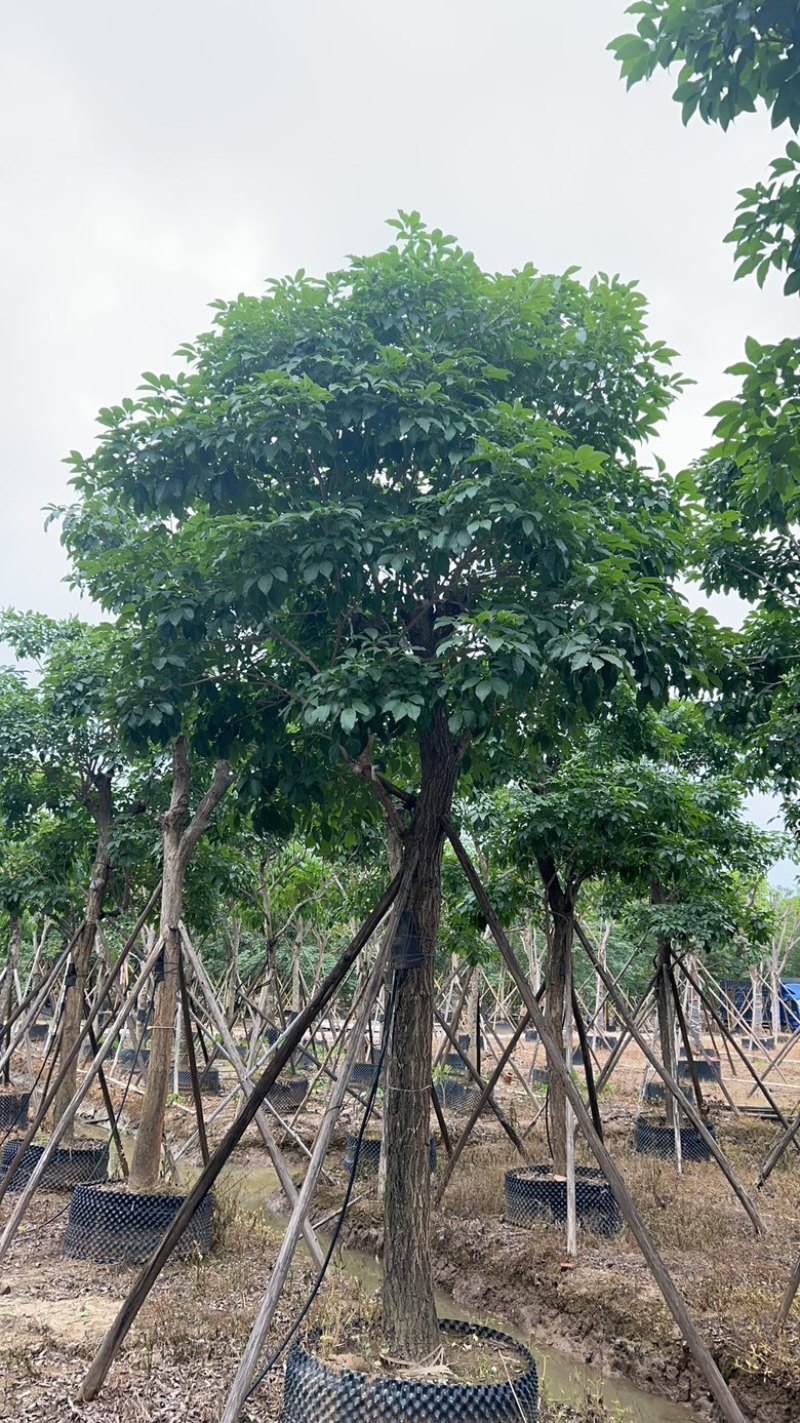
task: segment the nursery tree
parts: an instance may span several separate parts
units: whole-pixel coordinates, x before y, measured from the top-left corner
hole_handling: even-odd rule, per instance
[[[613,699],[613,714],[605,724],[591,726],[558,758],[551,753],[531,765],[524,779],[488,798],[482,819],[496,850],[523,874],[530,867],[541,876],[552,920],[546,971],[546,1008],[551,1033],[561,1042],[565,1009],[564,988],[573,947],[578,899],[585,884],[600,877],[613,878],[635,893],[650,898],[649,935],[661,972],[657,999],[664,1061],[670,1065],[673,1033],[665,969],[672,942],[691,941],[698,948],[734,935],[738,927],[740,878],[757,884],[768,863],[779,854],[779,837],[761,832],[742,818],[744,790],[733,747],[706,727],[703,712],[698,706],[670,707],[661,716],[650,710],[639,713],[628,696]],[[556,1171],[566,1170],[566,1098],[555,1073],[551,1081],[551,1138]]]
[[[707,588],[735,592],[758,607],[746,626],[726,680],[725,701],[731,728],[748,740],[755,774],[773,778],[784,795],[789,821],[797,829],[800,774],[800,721],[797,716],[798,594],[800,587],[800,553],[796,533],[800,480],[800,344],[794,335],[770,345],[748,338],[744,358],[729,368],[729,374],[741,378],[740,393],[714,407],[716,441],[698,468],[698,480],[708,515],[696,559]],[[641,0],[628,8],[637,17],[636,30],[612,43],[630,86],[662,67],[681,66],[674,97],[681,106],[685,123],[695,114],[726,129],[734,119],[762,104],[775,128],[800,129],[800,37],[795,0],[763,0],[759,3]],[[742,191],[736,222],[727,240],[735,245],[738,277],[754,274],[762,286],[771,269],[785,273],[784,292],[795,299],[800,292],[800,145],[793,137],[772,165],[768,181]]]
[[[103,434],[91,457],[73,456],[79,503],[65,515],[64,535],[80,580],[137,638],[137,675],[149,696],[130,690],[141,723],[157,700],[161,724],[179,720],[182,696],[213,700],[223,740],[246,704],[263,757],[262,799],[299,815],[309,812],[330,840],[371,820],[378,802],[401,854],[420,955],[396,971],[387,1133],[384,1324],[394,1354],[420,1359],[438,1340],[431,1267],[428,1156],[434,953],[440,916],[442,844],[455,788],[494,784],[518,755],[578,721],[604,716],[611,689],[623,677],[647,700],[685,683],[701,615],[689,615],[670,583],[683,558],[684,533],[675,495],[663,476],[639,468],[635,456],[681,384],[669,371],[671,352],[645,335],[645,302],[635,286],[615,279],[541,276],[531,265],[509,275],[486,274],[452,239],[411,214],[396,220],[397,244],[316,281],[303,274],[270,285],[266,296],[219,303],[215,329],[184,349],[190,369],[177,377],[149,373],[138,398],[102,412]],[[385,776],[413,789],[400,801],[388,791]]]
[[[58,1057],[64,1061],[78,1038],[97,929],[104,912],[112,871],[113,839],[123,820],[143,808],[131,794],[131,778],[123,779],[123,791],[115,797],[115,785],[125,765],[106,692],[119,673],[120,653],[109,628],[85,626],[75,619],[59,622],[37,614],[7,611],[0,616],[0,639],[9,643],[18,657],[29,662],[36,671],[30,683],[18,673],[7,673],[0,689],[0,802],[6,824],[17,827],[21,839],[31,838],[41,857],[43,848],[62,856],[66,843],[73,857],[91,836],[93,844],[82,922],[72,955],[64,1001]],[[30,878],[48,883],[47,857],[31,865],[30,845],[19,849],[5,875],[7,892],[19,892],[20,902],[27,882],[21,873],[27,864]],[[74,1095],[77,1079],[77,1055],[64,1075],[53,1103],[53,1120],[58,1121]],[[55,914],[59,906],[56,900],[44,910]]]

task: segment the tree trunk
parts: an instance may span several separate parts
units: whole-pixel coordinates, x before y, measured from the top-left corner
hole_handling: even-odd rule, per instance
[[[84,925],[68,966],[59,1052],[59,1061],[65,1061],[79,1036],[98,923],[102,913],[111,871],[108,843],[113,820],[112,780],[109,774],[98,773],[93,777],[98,799],[92,811],[99,831],[86,905]],[[75,1094],[77,1084],[78,1060],[77,1054],[62,1081],[53,1103],[51,1119],[55,1124],[62,1118]],[[74,1126],[70,1124],[63,1143],[66,1147],[72,1145],[74,1138]]]
[[[752,991],[751,1033],[753,1038],[761,1039],[763,1035],[763,990],[761,970],[760,965],[756,965],[750,971]]]
[[[480,971],[477,967],[472,971],[465,1009],[465,1033],[469,1038],[469,1055],[472,1062],[477,1065],[479,1056],[478,1040],[479,1034],[479,1013],[481,980]]]
[[[22,926],[20,918],[15,916],[12,922],[6,968],[2,983],[2,998],[0,998],[0,1028],[2,1032],[0,1039],[0,1049],[5,1053],[10,1045],[11,1035],[10,1019],[12,1010],[14,981],[22,943]],[[11,1078],[11,1060],[10,1056],[3,1069],[3,1084],[9,1086]]]
[[[780,1032],[780,999],[782,966],[780,962],[780,947],[777,942],[772,945],[770,968],[771,1030],[773,1041],[777,1043]]]
[[[301,988],[300,967],[300,961],[301,947],[299,937],[297,934],[293,939],[292,952],[292,973],[291,996],[291,1011],[296,1014],[300,1011]]]
[[[574,936],[574,893],[569,889],[562,889],[553,860],[547,859],[539,862],[539,868],[545,887],[551,920],[551,930],[548,941],[545,971],[546,994],[545,1003],[547,1024],[564,1057],[564,1022],[566,1007],[566,990]],[[548,1119],[554,1174],[566,1176],[567,1152],[566,1092],[558,1074],[552,1069],[549,1073],[548,1101],[549,1105]]]
[[[397,968],[385,1124],[387,1155],[384,1226],[383,1322],[389,1348],[394,1358],[420,1360],[433,1353],[440,1341],[435,1302],[430,1244],[431,1192],[429,1162],[431,1063],[433,1031],[434,961],[441,906],[441,867],[445,818],[450,812],[460,758],[448,729],[446,708],[440,703],[431,728],[420,732],[421,782],[412,829],[405,838],[407,848],[417,850],[410,904],[421,943],[421,964]]]
[[[658,966],[659,970],[656,989],[657,1012],[660,1041],[660,1051],[663,1064],[674,1078],[676,1076],[675,1063],[675,1012],[669,977],[670,945],[668,941],[662,940],[659,945],[658,954]],[[675,1119],[675,1103],[671,1092],[667,1091],[665,1095],[666,1119],[668,1125],[673,1127]]]
[[[186,742],[181,737],[173,749],[173,784],[169,810],[161,817],[163,852],[163,873],[160,930],[164,943],[156,992],[152,1031],[152,1041],[144,1099],[130,1168],[129,1189],[140,1192],[152,1191],[158,1183],[166,1104],[170,1088],[170,1060],[179,986],[180,926],[183,910],[183,894],[186,872],[194,849],[211,820],[214,811],[229,787],[232,779],[226,762],[218,763],[213,782],[188,827],[191,770]]]

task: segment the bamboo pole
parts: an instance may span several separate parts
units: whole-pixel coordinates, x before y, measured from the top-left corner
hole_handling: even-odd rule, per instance
[[[633,1035],[640,1049],[672,1094],[678,1108],[682,1110],[696,1129],[725,1176],[753,1225],[756,1234],[764,1234],[766,1229],[751,1198],[736,1176],[724,1155],[694,1106],[684,1094],[677,1081],[652,1051],[638,1030],[632,1028]],[[587,954],[595,962],[592,949],[580,925],[577,921],[575,927]],[[616,994],[612,992],[612,1002],[616,997],[615,1008],[624,1019],[625,1009]],[[598,965],[598,969],[608,983],[607,972]]]
[[[59,1121],[54,1126],[50,1138],[27,1183],[23,1188],[0,1238],[0,1265],[6,1256],[30,1202],[64,1134],[72,1124],[78,1108],[88,1093],[95,1077],[109,1051],[114,1037],[124,1022],[130,1002],[134,1000],[136,991],[151,970],[161,949],[161,941],[157,940],[157,947],[145,962],[134,988],[126,997],[123,1008],[118,1013],[83,1080]],[[12,1165],[21,1160],[21,1151]]]
[[[212,1019],[220,1033],[226,1051],[243,1093],[247,1095],[252,1091],[253,1083],[236,1049],[236,1045],[210,980],[199,956],[194,949],[185,927],[182,923],[180,929],[182,944],[204,996]],[[269,1121],[262,1108],[256,1113],[255,1121],[290,1207],[295,1207],[298,1194],[288,1168],[273,1136]],[[311,1255],[317,1265],[322,1265],[323,1253],[315,1234],[309,1224],[303,1233]],[[206,1158],[204,1165],[209,1165]]]
[[[567,1071],[547,1024],[475,869],[454,828],[448,824],[447,833],[452,846],[535,1026],[542,1037],[555,1070],[559,1073],[580,1125],[600,1168],[604,1173],[624,1218],[641,1249],[669,1309],[690,1349],[726,1423],[747,1423],[745,1418],[701,1337],[658,1251],[656,1244],[636,1210],[623,1178],[608,1151],[595,1132],[590,1116]]]
[[[86,1402],[97,1396],[112,1364],[116,1354],[187,1225],[212,1186],[285,1065],[302,1040],[309,1026],[328,1004],[360,953],[392,906],[399,892],[402,875],[397,874],[376,907],[360,927],[347,949],[326,978],[317,994],[298,1017],[290,1023],[274,1048],[272,1057],[248,1100],[212,1156],[208,1166],[202,1171],[161,1242],[139,1274],[101,1344],[80,1389],[80,1400]]]
[[[236,1423],[247,1399],[256,1365],[279,1302],[304,1224],[307,1220],[323,1163],[345,1098],[346,1086],[361,1049],[365,1027],[380,989],[394,934],[389,933],[367,985],[345,1055],[343,1067],[335,1085],[318,1134],[313,1155],[270,1275],[269,1282],[225,1403],[220,1423]],[[400,917],[395,914],[394,923],[395,928]]]

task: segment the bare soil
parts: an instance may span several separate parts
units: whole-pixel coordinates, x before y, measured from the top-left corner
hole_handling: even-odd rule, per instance
[[[0,1422],[83,1420],[87,1423],[217,1423],[275,1255],[277,1238],[258,1216],[228,1203],[223,1246],[206,1260],[167,1269],[137,1321],[98,1401],[85,1405],[74,1402],[88,1363],[133,1280],[135,1271],[65,1260],[59,1254],[68,1198],[39,1195],[0,1278]],[[746,1415],[759,1423],[796,1423],[800,1416],[800,1301],[780,1338],[772,1324],[800,1243],[800,1165],[790,1152],[760,1194],[753,1191],[758,1169],[780,1130],[774,1123],[734,1117],[718,1087],[707,1088],[721,1144],[763,1216],[767,1234],[758,1238],[715,1164],[687,1165],[680,1178],[671,1163],[632,1154],[631,1135],[644,1058],[633,1046],[601,1101],[607,1141],[690,1311]],[[582,1236],[577,1261],[567,1261],[563,1231],[540,1224],[524,1230],[503,1223],[503,1172],[520,1161],[495,1119],[483,1116],[433,1219],[437,1283],[474,1316],[515,1324],[522,1338],[570,1352],[604,1375],[626,1376],[642,1388],[712,1416],[708,1394],[631,1237]],[[345,1235],[352,1244],[381,1253],[380,1209],[373,1180],[359,1176]],[[342,1147],[361,1112],[352,1098],[339,1125],[315,1211],[317,1219],[335,1210],[343,1198]],[[294,1269],[270,1342],[280,1341],[309,1292],[311,1268],[301,1260]],[[800,1047],[768,1079],[786,1115],[793,1116],[800,1100]],[[537,1109],[512,1072],[507,1072],[497,1095],[519,1131],[530,1129]],[[277,1370],[254,1395],[243,1423],[276,1423],[282,1383]],[[268,1176],[267,1159],[254,1126],[236,1152],[236,1170]],[[169,1108],[168,1122],[173,1155],[195,1130],[193,1109],[178,1102]],[[297,1113],[294,1128],[310,1147],[322,1112],[317,1095]],[[755,1105],[744,1069],[734,1077],[723,1053],[725,1085],[739,1106]],[[602,1423],[603,1411],[544,1410],[541,1422]],[[543,1118],[525,1138],[532,1162],[549,1160]],[[360,1306],[354,1286],[339,1278],[334,1288],[345,1314]],[[236,1111],[230,1104],[208,1128],[211,1147],[222,1137]],[[303,1178],[304,1158],[286,1133],[282,1138],[297,1181]],[[126,1098],[125,1123],[134,1128],[141,1102],[134,1091]],[[514,1059],[523,1072],[530,1067],[534,1048],[528,1043]],[[103,1131],[102,1106],[92,1097],[87,1116]],[[455,1141],[465,1119],[453,1116],[448,1122]],[[196,1147],[179,1165],[197,1168]],[[217,1106],[211,1096],[204,1103],[208,1117]],[[123,1083],[111,1091],[121,1102]]]

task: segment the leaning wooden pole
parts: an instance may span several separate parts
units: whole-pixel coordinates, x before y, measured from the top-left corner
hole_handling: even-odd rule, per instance
[[[253,1082],[237,1050],[234,1039],[210,979],[188,935],[185,926],[181,924],[180,929],[182,945],[191,965],[204,996],[211,1017],[220,1033],[222,1042],[243,1094],[248,1095],[253,1090]],[[289,1170],[274,1138],[268,1118],[262,1107],[256,1115],[255,1121],[290,1207],[294,1207],[298,1194]],[[304,1231],[304,1238],[312,1258],[318,1266],[322,1263],[323,1253],[313,1229],[308,1223]]]
[[[312,1157],[274,1264],[270,1272],[269,1282],[226,1400],[220,1423],[236,1423],[248,1397],[257,1363],[282,1293],[304,1224],[308,1219],[314,1193],[346,1093],[346,1087],[359,1054],[367,1022],[381,988],[393,936],[391,930],[379,955],[363,996],[361,1006],[351,1033],[343,1064],[320,1126]],[[395,915],[394,928],[399,920]]]
[[[81,1387],[80,1401],[89,1401],[97,1396],[119,1349],[163,1268],[197,1209],[214,1183],[284,1067],[298,1047],[308,1029],[330,1000],[395,901],[402,877],[398,874],[308,1005],[288,1026],[276,1045],[269,1063],[240,1112],[189,1193],[160,1244],[141,1271],[100,1346]]]
[[[714,1137],[710,1133],[693,1103],[686,1097],[675,1078],[659,1060],[642,1035],[628,1020],[634,1039],[644,1055],[671,1093],[675,1101],[695,1128],[722,1172],[752,1223],[757,1234],[765,1234],[765,1228],[760,1216],[750,1196],[736,1176]],[[576,921],[575,930],[589,958],[597,967],[607,984],[612,983],[606,970],[600,965],[580,924]],[[627,1015],[624,1006],[616,993],[612,989],[611,997],[617,1012],[624,1021]]]
[[[782,1330],[790,1312],[800,1284],[800,1256],[798,1256],[778,1313],[776,1319],[776,1325],[778,1332]]]
[[[530,1021],[530,1015],[525,1011],[520,1022],[499,1058],[492,1074],[483,1087],[478,1101],[473,1108],[455,1147],[449,1155],[449,1159],[436,1193],[434,1201],[435,1206],[439,1205],[458,1161],[479,1116],[498,1082],[503,1071],[523,1032]]]
[[[778,1119],[785,1129],[789,1130],[790,1123],[775,1099],[738,1043],[728,1032],[727,1028],[700,984],[695,978],[684,961],[679,958],[679,963],[687,979],[697,992],[704,1007],[719,1028],[725,1041],[730,1043],[739,1056]]]
[[[30,1203],[63,1136],[72,1124],[78,1108],[87,1095],[97,1073],[110,1050],[114,1038],[124,1023],[131,1003],[135,1001],[136,993],[153,968],[161,948],[161,941],[157,939],[156,946],[142,966],[134,986],[123,1000],[123,1005],[105,1036],[98,1053],[59,1120],[54,1125],[50,1138],[28,1180],[22,1190],[0,1239],[0,1264],[4,1260]],[[16,1154],[12,1165],[20,1161],[24,1153],[20,1151]]]
[[[690,1349],[726,1423],[748,1423],[745,1418],[701,1337],[659,1253],[655,1242],[638,1214],[624,1181],[607,1149],[597,1136],[589,1113],[568,1072],[524,973],[496,915],[480,879],[454,827],[447,825],[448,837],[531,1018],[546,1047],[552,1070],[559,1074],[580,1126],[620,1208],[621,1213],[637,1242],[669,1309]]]

